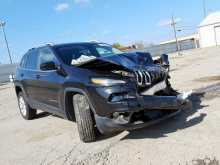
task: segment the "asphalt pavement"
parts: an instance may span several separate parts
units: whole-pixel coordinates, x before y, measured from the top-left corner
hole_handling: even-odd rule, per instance
[[[36,119],[28,121],[24,120],[21,116],[18,108],[16,94],[12,83],[6,83],[0,84],[0,164],[4,165],[17,164],[15,165],[48,164],[90,164],[113,164],[127,165],[132,164],[164,164],[200,164],[209,163],[213,164],[220,161],[220,47],[213,47],[211,48],[197,50],[183,51],[181,57],[176,53],[169,55],[171,67],[170,74],[172,87],[180,92],[194,90],[190,98],[193,102],[193,109],[189,111],[184,111],[164,122],[145,128],[129,131],[119,132],[108,135],[99,135],[95,141],[87,143],[82,143],[79,138],[76,123],[65,120],[57,116],[39,110]]]

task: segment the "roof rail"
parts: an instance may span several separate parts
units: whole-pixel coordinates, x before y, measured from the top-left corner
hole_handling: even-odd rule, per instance
[[[91,40],[87,41],[84,42],[91,42],[98,43],[102,43],[100,41],[96,40]]]
[[[44,46],[54,46],[54,44],[52,43],[47,43],[40,45],[30,48],[28,51],[30,51],[37,48]]]

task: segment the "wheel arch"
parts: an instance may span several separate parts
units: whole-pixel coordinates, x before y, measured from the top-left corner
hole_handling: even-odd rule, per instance
[[[74,110],[72,98],[74,97],[72,96],[76,94],[80,94],[84,95],[89,104],[93,114],[96,114],[95,110],[87,95],[82,89],[77,88],[73,88],[69,87],[71,88],[66,88],[64,92],[64,98],[63,100],[64,110],[66,114],[67,119],[70,120],[75,120]]]
[[[23,92],[26,98],[27,98],[26,95],[26,94],[22,85],[20,84],[15,84],[15,89],[17,97],[19,93],[19,92]]]

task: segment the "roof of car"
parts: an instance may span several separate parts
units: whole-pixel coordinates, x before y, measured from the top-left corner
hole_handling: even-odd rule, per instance
[[[65,46],[78,45],[85,45],[98,44],[104,44],[100,42],[101,43],[93,42],[75,42],[73,43],[67,43],[59,44],[55,44],[54,47],[61,47]]]
[[[105,44],[107,43],[97,42],[93,42],[88,41],[84,42],[80,42],[68,43],[57,44],[49,43],[45,43],[47,44],[37,46],[30,49],[29,48],[29,52],[34,51],[32,50],[37,50],[47,47],[56,47],[54,48],[59,47],[67,46],[78,45],[84,45],[99,44]]]

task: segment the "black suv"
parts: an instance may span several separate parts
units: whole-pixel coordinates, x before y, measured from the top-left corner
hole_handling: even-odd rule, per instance
[[[22,117],[28,120],[34,118],[38,109],[52,113],[77,123],[80,139],[85,142],[95,139],[96,128],[102,133],[108,133],[145,127],[168,118],[180,112],[180,110],[191,109],[192,104],[189,100],[176,97],[177,92],[172,89],[169,80],[169,65],[168,56],[164,54],[156,60],[153,60],[149,53],[143,53],[137,52],[129,53],[125,53],[108,44],[92,41],[94,42],[88,42],[61,44],[54,45],[50,43],[38,47],[32,48],[23,56],[15,74],[15,89],[17,94],[19,107]]]

